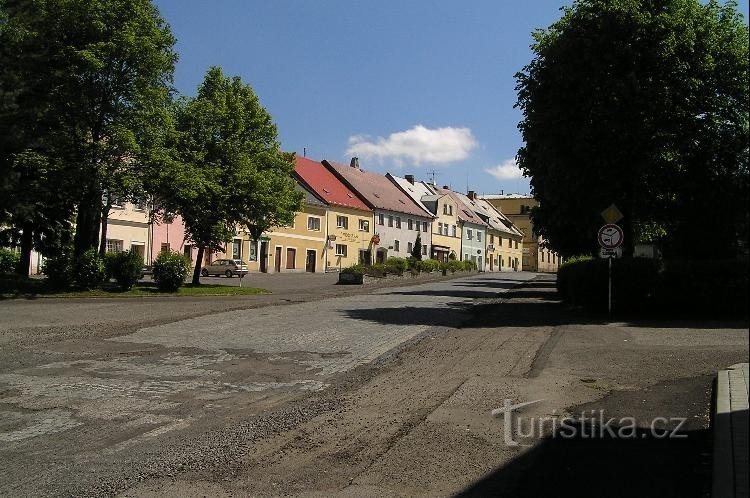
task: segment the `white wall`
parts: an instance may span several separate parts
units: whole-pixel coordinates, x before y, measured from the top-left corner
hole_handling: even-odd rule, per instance
[[[393,256],[406,258],[410,255],[408,251],[408,242],[414,243],[418,233],[421,237],[421,244],[427,246],[427,253],[429,258],[431,244],[432,222],[431,218],[423,217],[419,217],[412,215],[390,211],[376,209],[374,212],[374,232],[380,236],[380,244],[375,248],[376,250],[380,248],[387,249],[387,257]],[[408,230],[408,221],[410,218],[415,224],[418,220],[420,224],[420,231],[417,232],[415,228]],[[396,228],[396,218],[401,217],[401,228]],[[389,216],[392,216],[394,220],[393,227],[389,227]],[[379,217],[382,213],[384,220],[383,226],[379,222]],[[399,250],[395,251],[395,241],[399,240]],[[423,231],[422,223],[427,223],[427,232]]]

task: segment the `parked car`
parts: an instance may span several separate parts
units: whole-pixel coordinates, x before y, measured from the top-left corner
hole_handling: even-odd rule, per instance
[[[210,264],[203,267],[200,274],[205,277],[212,275],[224,275],[231,278],[235,275],[242,276],[248,273],[248,268],[246,262],[238,259],[219,259],[214,261]]]

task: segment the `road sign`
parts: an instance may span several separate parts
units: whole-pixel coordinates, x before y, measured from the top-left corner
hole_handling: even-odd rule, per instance
[[[617,248],[622,244],[624,236],[622,228],[614,224],[606,224],[599,229],[598,236],[598,240],[599,244],[602,248],[609,249]]]
[[[607,224],[614,224],[621,220],[624,216],[617,207],[612,203],[608,208],[601,212],[601,216]]]
[[[622,258],[622,250],[621,246],[620,247],[610,249],[606,248],[601,248],[599,254],[600,257],[604,259],[611,258]]]

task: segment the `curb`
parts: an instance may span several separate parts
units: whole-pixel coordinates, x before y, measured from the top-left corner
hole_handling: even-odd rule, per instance
[[[740,363],[718,372],[716,383],[716,404],[713,416],[714,445],[713,458],[713,486],[712,494],[713,498],[748,497],[748,363]]]

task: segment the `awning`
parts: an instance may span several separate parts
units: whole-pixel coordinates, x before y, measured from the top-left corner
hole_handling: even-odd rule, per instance
[[[450,247],[438,245],[433,244],[432,247],[433,250],[440,252],[448,252],[450,251]]]

